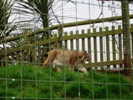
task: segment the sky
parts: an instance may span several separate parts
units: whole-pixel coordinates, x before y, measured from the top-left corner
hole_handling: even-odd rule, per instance
[[[119,2],[109,1],[105,1],[102,5],[102,2],[97,0],[70,0],[73,2],[65,2],[69,0],[56,0],[53,5],[54,7],[55,14],[58,18],[60,22],[60,23],[64,23],[75,22],[89,20],[94,20],[98,18],[105,18],[110,17],[121,16],[121,3]],[[103,29],[103,31],[106,26],[108,26],[110,30],[111,28],[111,26],[115,26],[116,29],[119,26],[117,25],[122,25],[122,22],[120,21],[114,21],[113,23],[111,22],[107,22],[99,24],[95,24],[94,26],[98,31],[99,27],[102,27]],[[80,32],[83,28],[87,33],[87,28],[92,29],[92,24],[90,24],[86,25],[78,26],[66,28],[65,27],[64,32],[66,31],[69,32],[73,30],[74,31],[79,30]],[[133,4],[130,4],[129,7],[130,14],[133,14]],[[53,22],[53,26],[54,25],[58,24],[56,19],[53,17],[54,18]],[[133,20],[131,20],[130,23],[133,23]],[[101,13],[102,11],[102,15]]]
[[[119,2],[109,1],[105,1],[102,5],[102,2],[97,0],[55,0],[55,2],[53,4],[53,8],[54,12],[58,19],[59,19],[60,23],[65,23],[81,21],[90,20],[94,20],[98,18],[100,14],[101,14],[100,18],[113,17],[122,15],[121,14],[121,3]],[[11,18],[10,18],[12,22],[13,17],[14,18],[18,20],[26,20],[30,18],[35,18],[36,16],[36,14],[30,15],[31,16],[27,15],[26,16],[22,14],[20,15],[21,12],[18,12],[18,14],[13,14]],[[96,28],[106,26],[110,26],[114,25],[116,26],[121,25],[121,24],[120,20],[119,22],[110,23],[108,22],[100,24],[95,24],[94,27]],[[50,11],[49,15],[53,20],[51,21],[52,25],[56,25],[59,24],[56,19]],[[43,24],[34,22],[33,25],[35,26],[30,26],[30,22],[29,25],[25,26],[28,27],[35,27],[42,28],[42,25]],[[129,7],[130,14],[133,14],[133,4],[130,4]],[[72,30],[75,30],[75,28],[81,29],[82,28],[84,28],[84,26],[79,27],[73,27]],[[63,31],[70,31],[71,28],[68,28]],[[92,25],[88,25],[86,26],[91,28]],[[17,6],[21,9],[19,5],[16,4],[15,6]],[[133,23],[132,20],[131,23]],[[101,13],[102,11],[102,15]]]
[[[95,0],[70,0],[74,2],[67,2],[67,3],[65,2],[69,0],[62,0],[59,2],[54,4],[56,5],[55,8],[55,13],[58,17],[59,18],[61,23],[75,22],[80,21],[96,19],[98,18],[102,10],[102,16],[101,14],[100,18],[113,17],[117,16],[121,16],[121,4],[120,2],[108,1],[109,2],[105,1],[102,6],[102,2]],[[133,5],[130,4],[130,11],[129,9],[131,15],[132,13],[133,15]],[[122,22],[115,24],[116,25],[120,25],[121,23]],[[62,5],[59,8],[58,7],[58,5]],[[107,25],[110,23],[107,23],[105,24],[104,25],[108,24]],[[57,1],[59,0],[55,0]],[[56,9],[57,7],[58,9]],[[56,22],[55,24],[57,24]],[[96,25],[95,27],[97,27]]]

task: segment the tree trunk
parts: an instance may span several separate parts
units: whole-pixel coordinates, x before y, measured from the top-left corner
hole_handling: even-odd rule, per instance
[[[43,28],[49,27],[49,20],[48,16],[49,12],[48,0],[42,0],[43,5],[42,3],[43,7],[44,5],[43,14],[42,12],[41,17],[43,21],[42,20],[43,26]],[[44,40],[47,39],[45,40],[50,39],[50,33],[51,35],[50,30],[49,32],[48,30],[44,32],[41,38],[43,39],[41,40]],[[43,46],[42,55],[47,54],[48,53],[50,48],[50,44],[45,45]],[[42,61],[46,60],[46,57],[41,58],[44,59]]]
[[[131,51],[130,44],[130,29],[129,24],[130,26],[129,19],[129,4],[127,0],[124,0],[120,3],[122,3],[122,20],[123,34],[123,43],[124,57],[124,69],[123,74],[127,76],[131,76],[131,55],[130,52],[131,54],[130,49]]]

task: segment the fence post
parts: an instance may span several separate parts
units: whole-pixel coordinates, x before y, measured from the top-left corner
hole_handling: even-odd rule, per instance
[[[62,41],[60,41],[60,39],[62,36],[63,30],[63,26],[61,25],[59,25],[58,30],[58,35],[59,35],[57,39],[58,39],[57,42],[59,44],[59,48],[62,48]]]
[[[121,2],[122,6],[122,19],[123,33],[123,42],[124,56],[124,69],[123,74],[127,76],[131,76],[131,58],[130,49],[131,51],[130,44],[130,34],[129,19],[129,2],[126,0],[124,0]]]

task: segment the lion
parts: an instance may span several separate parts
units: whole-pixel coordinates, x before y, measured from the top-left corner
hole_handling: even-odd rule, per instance
[[[76,69],[84,73],[88,73],[87,69],[84,67],[83,68],[83,63],[84,65],[85,61],[90,61],[90,54],[85,51],[86,52],[81,52],[74,50],[71,51],[67,50],[58,49],[54,49],[48,52],[48,56],[42,67],[42,68],[46,68],[47,67],[51,64],[53,64],[59,66],[68,66],[70,71],[74,71],[74,69]],[[60,67],[57,67],[57,71],[61,71]]]

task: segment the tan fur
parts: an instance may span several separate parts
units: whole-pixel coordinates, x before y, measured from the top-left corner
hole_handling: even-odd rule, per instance
[[[69,66],[69,70],[73,71],[74,69],[75,68],[82,72],[87,73],[87,69],[82,67],[84,66],[83,65],[84,61],[89,61],[90,59],[90,55],[88,53],[84,52],[79,52],[75,50],[71,51],[67,50],[56,49],[52,50],[48,53],[48,56],[42,67],[48,67],[48,65],[53,64],[60,66],[67,65],[65,66]]]

